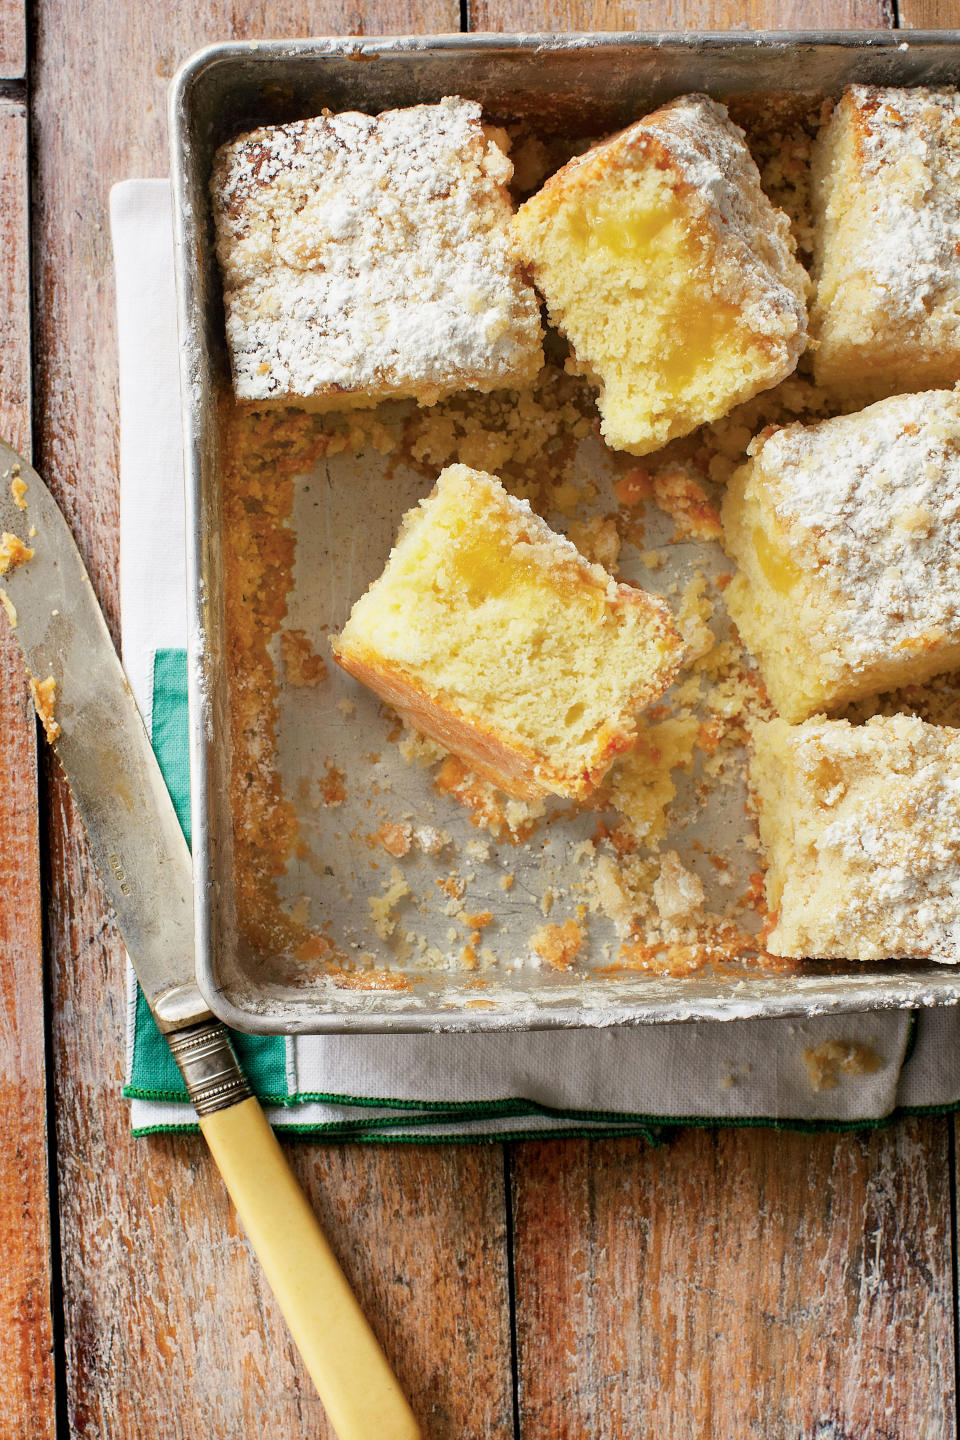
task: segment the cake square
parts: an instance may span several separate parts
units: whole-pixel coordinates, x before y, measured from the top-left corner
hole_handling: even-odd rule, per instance
[[[813,154],[814,249],[816,292],[810,327],[818,344],[814,351],[814,373],[818,383],[862,403],[897,393],[951,385],[960,378],[960,96],[954,89],[894,89],[857,85],[848,88],[819,137]]]
[[[616,757],[635,744],[638,711],[664,693],[679,667],[684,647],[663,600],[614,580],[601,566],[591,563],[491,475],[456,464],[442,471],[433,493],[407,514],[382,576],[361,596],[332,648],[338,663],[395,707],[414,726],[463,759],[475,771],[515,797],[534,798],[551,793],[580,799],[592,792]]]
[[[782,717],[793,721],[960,666],[960,393],[935,391],[884,399],[857,413],[806,426],[798,423],[756,438],[749,448],[750,459],[730,477],[722,509],[725,548],[740,566],[724,597],[744,642],[757,659],[771,699]]]
[[[793,727],[780,719],[756,725],[750,779],[766,866],[766,891],[770,928],[765,941],[771,952],[783,956],[861,960],[923,958],[951,964],[960,960],[960,732],[900,715],[855,726],[846,721],[812,720]]]
[[[482,128],[479,104],[449,96],[439,103],[389,111],[375,117],[357,113],[332,114],[250,132],[218,149],[211,182],[218,257],[223,275],[227,336],[237,399],[323,410],[373,405],[390,398],[413,397],[423,405],[461,389],[489,390],[532,383],[542,363],[539,303],[522,272],[509,229],[513,208],[506,188],[513,164]]]
[[[521,251],[548,306],[551,320],[571,342],[578,365],[600,385],[601,430],[610,446],[637,454],[651,452],[782,380],[793,371],[806,340],[806,274],[795,259],[788,218],[767,199],[741,130],[731,122],[723,106],[700,94],[675,100],[568,163],[519,209],[513,223]]]

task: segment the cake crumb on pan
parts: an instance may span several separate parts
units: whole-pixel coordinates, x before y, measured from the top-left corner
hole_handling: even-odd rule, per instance
[[[533,933],[530,938],[530,948],[544,960],[551,968],[558,970],[566,970],[570,968],[580,951],[584,940],[583,932],[575,920],[569,918],[561,924],[548,924]]]
[[[280,633],[280,646],[283,665],[284,678],[287,683],[297,687],[309,687],[322,683],[327,677],[328,673],[326,664],[322,657],[316,653],[308,635],[302,630],[283,629]]]

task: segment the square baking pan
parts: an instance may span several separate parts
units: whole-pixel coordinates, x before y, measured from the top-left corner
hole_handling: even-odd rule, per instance
[[[540,134],[600,135],[622,126],[676,95],[702,90],[723,101],[756,94],[837,96],[845,84],[932,85],[960,83],[960,38],[954,33],[891,32],[709,35],[458,35],[387,39],[324,39],[210,46],[180,70],[171,90],[171,127],[186,449],[190,641],[191,754],[199,984],[213,1011],[238,1029],[264,1033],[515,1029],[822,1013],[956,1003],[960,997],[960,970],[921,962],[805,966],[791,974],[746,967],[669,976],[611,966],[615,943],[592,918],[587,953],[567,972],[530,962],[528,939],[534,926],[572,914],[578,871],[596,817],[572,817],[507,853],[477,834],[450,798],[438,796],[425,771],[398,760],[383,707],[339,673],[317,688],[280,694],[277,728],[277,768],[286,792],[313,796],[312,809],[297,817],[309,841],[276,883],[283,903],[301,909],[358,963],[398,978],[398,988],[354,989],[316,964],[250,940],[239,928],[229,789],[228,654],[224,598],[223,497],[218,404],[230,380],[208,190],[215,147],[246,129],[318,114],[322,109],[376,112],[458,94],[478,100],[493,122],[532,121]],[[298,478],[292,523],[296,534],[296,580],[288,600],[288,619],[321,642],[383,565],[401,512],[431,488],[424,475],[394,464],[386,482],[383,458],[373,452],[325,459]],[[370,841],[378,823],[393,815],[444,837],[440,854],[417,851],[398,866]],[[496,917],[485,959],[473,973],[460,964],[465,938],[456,874],[463,875],[471,908],[485,907]],[[344,779],[336,806],[315,804],[324,772]],[[588,462],[602,471],[597,441]]]

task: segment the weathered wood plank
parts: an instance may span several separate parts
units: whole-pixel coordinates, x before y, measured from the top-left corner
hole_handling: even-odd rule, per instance
[[[761,29],[875,28],[892,25],[892,0],[806,0],[792,4],[779,0],[748,0],[740,5],[726,0],[501,0],[468,0],[469,29],[503,32],[530,30],[556,31],[573,30],[614,31]]]
[[[0,99],[0,213],[3,217],[3,229],[0,244],[0,283],[4,297],[0,351],[0,435],[29,457],[31,441],[30,404],[30,346],[27,121],[25,108],[19,103]]]
[[[26,11],[25,0],[0,0],[0,79],[20,79],[26,76]]]
[[[231,1440],[250,1433],[329,1435],[314,1394],[223,1196],[221,1184],[200,1143],[181,1139],[130,1140],[126,1108],[119,1099],[124,1021],[122,956],[66,790],[58,774],[50,774],[49,926],[55,986],[54,1026],[69,1418],[74,1434],[116,1440],[162,1430],[165,1440]],[[38,16],[34,86],[37,301],[40,347],[38,411],[40,459],[74,526],[111,620],[116,624],[117,504],[116,372],[106,200],[109,183],[124,175],[160,173],[164,167],[164,86],[177,63],[202,42],[233,35],[458,28],[458,7],[446,0],[351,7],[215,3],[117,6],[104,0],[49,0]],[[505,1434],[512,1425],[502,1166],[497,1150],[294,1147],[294,1163],[430,1435],[466,1438]]]
[[[620,1440],[639,1435],[767,1440],[773,1436],[880,1436],[908,1440],[947,1440],[955,1434],[947,1121],[919,1120],[855,1138],[738,1131],[690,1131],[662,1150],[633,1141],[535,1145],[516,1152],[513,1177],[521,1430],[524,1440],[587,1436],[594,1440]]]
[[[960,27],[960,4],[955,0],[900,0],[898,8],[898,21],[901,28],[932,29],[951,29]]]
[[[42,928],[37,793],[36,722],[22,661],[5,618],[0,614],[0,1071],[3,1075],[5,1102],[0,1130],[0,1329],[6,1340],[0,1352],[0,1431],[14,1439],[53,1437],[55,1425],[52,1347],[50,1219],[48,1193]],[[0,435],[29,455],[30,437],[27,118],[22,105],[0,101],[0,213],[4,220],[0,254],[0,286],[5,297],[0,335]]]

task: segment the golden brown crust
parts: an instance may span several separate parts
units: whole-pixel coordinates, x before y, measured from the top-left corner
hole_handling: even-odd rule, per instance
[[[558,793],[580,798],[595,788],[615,757],[633,747],[636,735],[612,728],[597,764],[575,776],[561,772],[499,730],[463,715],[445,699],[427,694],[416,677],[368,652],[341,649],[332,641],[333,656],[340,666],[394,707],[415,728],[463,759],[476,773],[517,799],[535,799]]]

